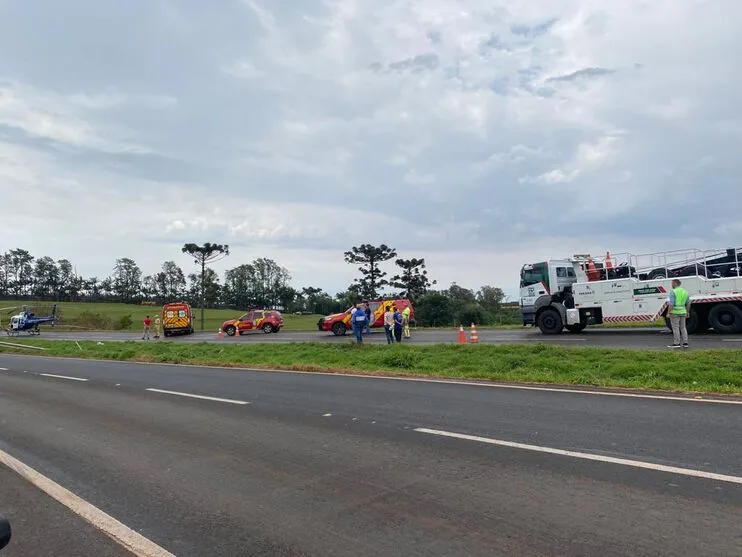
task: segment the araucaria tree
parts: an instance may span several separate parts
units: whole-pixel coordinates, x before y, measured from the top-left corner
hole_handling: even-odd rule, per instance
[[[424,259],[414,259],[397,259],[395,262],[400,269],[400,273],[392,278],[391,286],[401,290],[401,296],[406,297],[414,301],[427,292],[431,285],[437,284],[435,280],[431,282],[428,277]]]
[[[344,255],[346,263],[359,265],[358,269],[362,277],[354,281],[358,286],[359,292],[363,298],[374,298],[378,297],[379,289],[390,284],[386,277],[387,273],[381,270],[380,264],[397,256],[396,250],[385,245],[375,246],[368,244],[364,244],[352,247],[350,251],[346,251]]]
[[[207,242],[202,247],[192,243],[185,244],[181,251],[193,257],[196,264],[200,266],[201,270],[200,307],[201,305],[201,329],[203,332],[205,318],[204,314],[205,300],[205,291],[206,265],[221,259],[229,255],[229,245],[212,244]]]

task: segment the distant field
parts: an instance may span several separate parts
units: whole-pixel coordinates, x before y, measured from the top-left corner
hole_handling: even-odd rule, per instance
[[[110,303],[58,302],[57,306],[61,319],[57,329],[64,330],[97,330],[106,329],[129,330],[140,330],[142,322],[147,315],[154,316],[160,312],[162,306],[148,306],[133,304]],[[319,315],[304,315],[284,314],[285,323],[284,330],[297,332],[315,330]],[[206,309],[205,314],[205,330],[216,332],[225,320],[236,318],[245,312],[226,310],[218,310]],[[54,302],[36,302],[0,301],[0,308],[24,305],[50,307]],[[7,325],[9,316],[16,312],[12,310],[0,311],[0,324],[3,328]],[[200,310],[194,308],[195,329],[200,331]],[[132,325],[125,327],[120,327],[123,318],[128,316],[132,318]]]

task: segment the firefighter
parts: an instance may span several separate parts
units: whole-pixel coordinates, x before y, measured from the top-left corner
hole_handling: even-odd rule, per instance
[[[403,332],[404,338],[411,338],[410,327],[410,317],[411,311],[409,306],[406,306],[402,312],[403,322]]]

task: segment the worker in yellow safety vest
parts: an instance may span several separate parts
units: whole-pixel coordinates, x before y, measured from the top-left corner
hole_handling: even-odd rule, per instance
[[[688,348],[688,343],[687,321],[690,316],[690,300],[688,292],[681,286],[681,281],[675,278],[671,283],[672,289],[668,298],[668,314],[673,335],[673,344],[668,346],[671,348]]]
[[[404,338],[411,338],[410,327],[410,317],[411,311],[409,305],[402,311],[403,323],[403,334]]]

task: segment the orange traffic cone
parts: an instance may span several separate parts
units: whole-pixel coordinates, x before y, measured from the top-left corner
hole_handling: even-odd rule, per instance
[[[219,339],[223,339],[223,333],[221,327],[218,329],[217,338]]]
[[[460,327],[458,337],[458,344],[467,344],[466,337],[464,330],[463,325],[460,325]]]
[[[605,268],[609,270],[614,268],[613,267],[613,262],[609,252],[607,250],[605,260]]]
[[[589,281],[596,281],[600,279],[600,275],[594,262],[592,257],[588,257],[588,273],[587,271]]]
[[[473,344],[478,344],[479,340],[477,332],[474,323],[472,323],[471,326],[471,332],[470,343]]]

